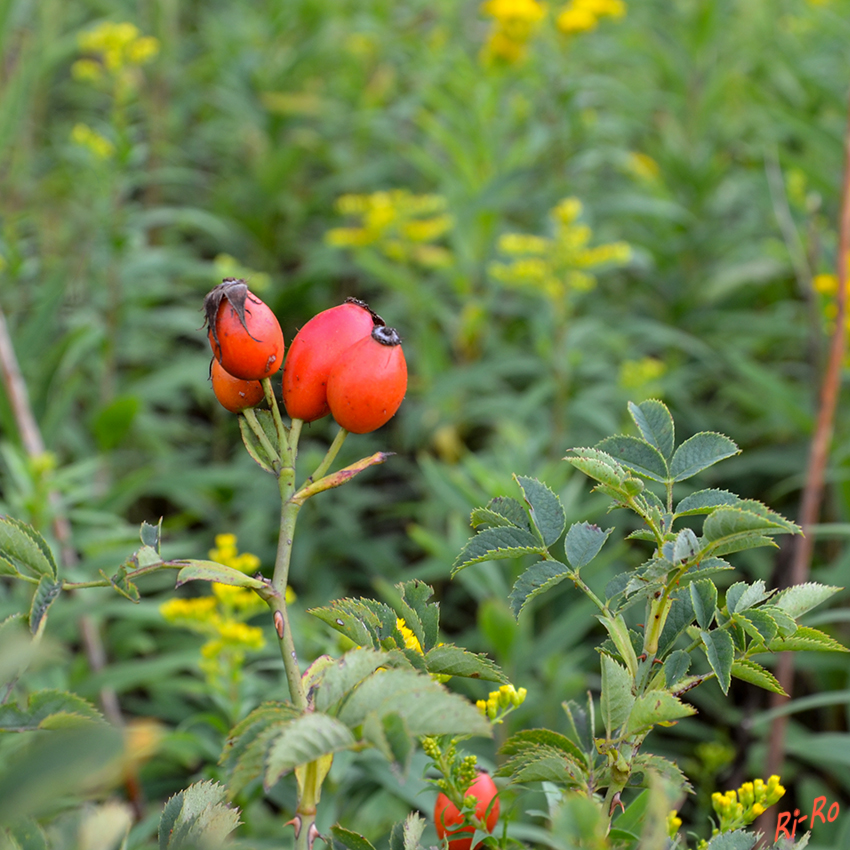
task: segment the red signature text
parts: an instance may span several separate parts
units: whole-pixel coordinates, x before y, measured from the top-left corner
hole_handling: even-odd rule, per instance
[[[826,795],[815,798],[810,815],[801,815],[799,808],[794,810],[792,819],[792,813],[787,811],[779,813],[776,832],[774,841],[778,841],[780,836],[791,838],[795,838],[797,826],[807,821],[806,829],[813,829],[819,818],[821,823],[834,822],[838,817],[840,810],[839,804],[834,801],[824,813],[827,802]]]

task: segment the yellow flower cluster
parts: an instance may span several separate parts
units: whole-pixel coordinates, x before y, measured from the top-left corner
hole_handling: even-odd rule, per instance
[[[261,628],[249,625],[245,622],[265,607],[263,600],[251,589],[212,582],[212,595],[192,598],[174,598],[160,605],[160,612],[166,620],[208,637],[201,649],[201,667],[210,681],[217,684],[226,679],[237,679],[247,651],[259,651],[265,647],[265,639]],[[209,553],[210,559],[246,573],[256,571],[260,566],[259,558],[251,553],[239,553],[236,536],[232,534],[220,534],[215,537],[215,546]],[[287,602],[294,601],[294,593],[287,587]]]
[[[668,814],[666,819],[667,831],[668,836],[671,840],[674,839],[679,829],[682,825],[682,820],[678,816],[677,810],[671,810]]]
[[[445,235],[454,225],[453,217],[445,212],[446,199],[438,195],[415,195],[403,188],[364,195],[349,194],[339,198],[335,207],[341,214],[358,218],[358,226],[334,228],[328,231],[325,237],[326,243],[334,247],[354,248],[374,245],[391,259],[401,262],[410,262],[427,267],[440,267],[449,265],[452,260],[450,252],[442,246],[432,244]]]
[[[721,833],[747,826],[785,794],[785,789],[780,783],[780,776],[772,775],[766,783],[759,778],[752,782],[745,782],[737,791],[731,790],[724,793],[716,792],[711,796],[712,805],[720,820],[719,828]]]
[[[143,36],[134,24],[127,22],[118,23],[104,22],[92,29],[82,33],[78,37],[79,48],[85,53],[97,55],[100,62],[90,59],[77,60],[72,67],[72,74],[78,79],[93,81],[100,79],[104,72],[114,75],[118,74],[124,68],[146,64],[154,59],[159,51],[159,41],[155,37]]]
[[[488,0],[481,5],[482,13],[493,18],[493,24],[482,53],[482,58],[488,62],[496,61],[512,64],[522,61],[526,57],[528,43],[546,14],[546,6],[536,0]]]
[[[502,722],[503,717],[523,703],[527,695],[527,689],[522,687],[517,690],[512,684],[501,685],[498,690],[491,691],[487,700],[477,700],[476,706],[485,716],[495,723]]]
[[[582,210],[581,202],[576,198],[563,199],[551,212],[555,234],[551,237],[512,233],[502,235],[498,245],[500,252],[517,258],[507,263],[495,262],[490,265],[489,271],[492,278],[508,286],[539,291],[556,303],[561,302],[569,293],[589,290],[595,286],[596,278],[585,269],[607,264],[623,264],[631,258],[631,249],[626,243],[618,242],[589,247],[592,231],[587,225],[575,222]]]
[[[403,636],[405,647],[414,651],[420,654],[424,654],[422,647],[418,639],[411,629],[406,625],[406,621],[402,618],[397,618],[396,622],[396,626]]]
[[[599,19],[603,17],[622,18],[626,13],[626,6],[623,0],[572,0],[561,10],[556,19],[556,26],[563,33],[569,35],[592,31],[598,26]]]
[[[111,141],[85,124],[78,123],[72,128],[71,137],[72,142],[88,150],[96,159],[103,160],[109,159],[114,155],[115,147]]]
[[[667,366],[663,361],[657,358],[648,356],[637,360],[626,360],[621,363],[619,373],[619,385],[630,392],[647,397],[658,394],[658,380],[667,372]]]

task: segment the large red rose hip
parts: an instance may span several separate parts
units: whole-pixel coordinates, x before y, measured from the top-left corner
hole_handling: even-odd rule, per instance
[[[405,395],[407,384],[407,369],[400,338],[394,329],[379,325],[373,328],[370,335],[364,337],[343,351],[336,359],[329,373],[327,383],[327,401],[334,419],[343,428],[353,433],[363,434],[373,431],[385,424],[397,411]]]
[[[245,380],[258,380],[271,376],[282,367],[284,354],[284,339],[278,320],[268,306],[249,291],[244,280],[226,279],[205,297],[204,306],[210,344],[215,358],[230,375]]]
[[[345,303],[321,312],[308,321],[298,332],[290,345],[283,370],[282,387],[283,400],[287,413],[291,418],[311,422],[324,416],[330,412],[327,397],[327,382],[330,371],[340,354],[359,340],[369,335],[374,326],[384,323],[361,300],[347,299]]]
[[[445,794],[439,793],[434,812],[435,827],[439,838],[449,838],[449,850],[470,850],[474,828],[470,826],[451,829],[463,823],[463,817],[458,809]],[[488,774],[480,773],[465,792],[464,797],[472,796],[476,797],[475,815],[485,823],[488,832],[492,832],[498,819],[500,807],[495,784]],[[476,850],[483,845],[478,843]]]

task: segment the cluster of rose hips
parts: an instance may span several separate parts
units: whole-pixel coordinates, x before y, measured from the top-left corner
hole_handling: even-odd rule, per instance
[[[289,417],[309,423],[330,413],[341,427],[353,433],[368,433],[382,426],[397,412],[407,388],[407,369],[398,334],[363,302],[352,298],[313,317],[297,332],[284,363],[284,338],[278,321],[271,309],[251,292],[243,280],[226,279],[206,296],[204,306],[209,340],[214,356],[211,368],[212,388],[221,405],[237,414],[260,403],[265,396],[261,380],[273,376],[283,365],[282,396]]]

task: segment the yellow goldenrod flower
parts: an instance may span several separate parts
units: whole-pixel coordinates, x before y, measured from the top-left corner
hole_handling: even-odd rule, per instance
[[[420,654],[424,654],[422,647],[418,639],[414,633],[406,624],[404,618],[397,618],[396,625],[404,640],[405,647],[414,651]]]
[[[597,26],[597,18],[593,13],[587,10],[579,8],[568,7],[561,11],[556,19],[556,27],[563,33],[569,35],[593,31]]]
[[[454,225],[453,217],[445,213],[446,199],[437,195],[414,195],[404,188],[365,195],[343,195],[335,202],[338,212],[359,219],[356,226],[333,228],[326,232],[325,243],[334,247],[352,248],[370,246],[378,247],[387,257],[398,262],[413,262],[419,265],[435,267],[451,264],[451,255],[445,248],[431,244],[445,235]]]
[[[71,134],[71,140],[76,144],[85,148],[97,158],[102,160],[111,158],[115,151],[113,143],[105,137],[95,131],[87,125],[78,122],[73,128]]]
[[[217,616],[216,612],[217,604],[215,597],[208,597],[182,598],[172,598],[160,606],[160,613],[167,621],[174,622],[211,623],[215,621]]]
[[[653,158],[646,154],[632,151],[627,155],[626,169],[635,176],[647,182],[655,181],[660,176],[660,169],[658,163]]]
[[[91,82],[99,80],[103,74],[103,69],[100,63],[91,59],[81,59],[74,62],[71,67],[71,73],[73,78],[77,80]]]
[[[834,295],[838,290],[838,280],[835,274],[828,273],[823,273],[815,276],[812,280],[812,284],[815,291],[825,295]]]
[[[711,797],[712,806],[719,818],[719,832],[727,832],[747,826],[784,795],[785,790],[779,783],[779,777],[775,775],[770,777],[766,785],[761,779],[743,783],[737,791],[731,790],[724,793],[716,792]]]
[[[671,810],[668,814],[666,819],[667,827],[667,834],[670,839],[674,839],[679,829],[682,825],[682,820],[678,816],[677,810]]]

